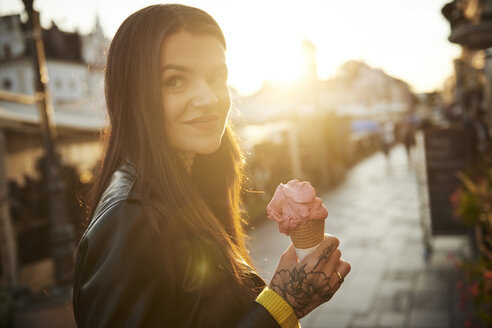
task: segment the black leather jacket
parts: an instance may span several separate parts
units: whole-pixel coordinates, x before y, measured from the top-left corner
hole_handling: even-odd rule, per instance
[[[75,317],[78,327],[90,328],[105,327],[273,327],[280,327],[265,308],[253,301],[247,308],[238,308],[233,301],[237,296],[228,285],[228,277],[222,272],[215,270],[205,288],[194,290],[185,290],[180,279],[181,272],[176,271],[177,263],[175,248],[176,237],[165,227],[161,227],[161,235],[156,234],[146,217],[149,210],[155,210],[143,201],[132,189],[134,178],[134,168],[126,162],[113,175],[108,187],[104,193],[89,225],[78,245],[74,277],[73,304]],[[253,278],[261,291],[264,281],[257,276]]]

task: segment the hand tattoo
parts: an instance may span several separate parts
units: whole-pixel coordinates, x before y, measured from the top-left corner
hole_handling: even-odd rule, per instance
[[[276,292],[286,300],[290,304],[298,318],[303,318],[311,309],[307,307],[312,304],[321,304],[331,299],[334,294],[333,286],[330,283],[330,278],[324,271],[315,271],[322,261],[327,260],[334,249],[333,244],[324,249],[317,262],[310,272],[305,272],[306,263],[299,268],[294,268],[291,270],[283,269],[276,272],[270,284],[270,288]]]

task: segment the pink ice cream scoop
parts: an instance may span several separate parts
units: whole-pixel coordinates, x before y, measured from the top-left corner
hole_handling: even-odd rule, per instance
[[[312,220],[324,220],[328,216],[328,212],[326,208],[323,204],[320,198],[316,197],[315,188],[307,181],[300,181],[296,179],[290,181],[286,184],[280,184],[277,188],[273,197],[267,208],[268,218],[275,221],[279,224],[279,231],[289,236],[289,232],[295,229],[300,225]]]

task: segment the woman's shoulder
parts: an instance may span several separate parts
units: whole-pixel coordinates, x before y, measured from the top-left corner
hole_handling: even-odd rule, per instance
[[[147,226],[145,214],[146,211],[143,204],[137,201],[132,201],[125,199],[121,199],[113,202],[103,211],[97,215],[94,215],[92,220],[85,232],[82,238],[87,240],[106,239],[110,239],[113,235],[116,239],[123,234],[127,234],[131,233],[133,236],[138,237],[138,232]]]
[[[127,164],[123,164],[113,174],[110,181],[99,202],[88,226],[79,243],[94,241],[106,243],[114,239],[120,239],[124,236],[130,235],[134,239],[156,237],[161,232],[165,220],[163,212],[157,205],[150,201],[143,198],[137,193],[133,191],[133,186],[135,179],[134,169]]]
[[[107,187],[103,193],[95,210],[89,226],[90,227],[102,216],[113,207],[120,205],[126,201],[136,200],[137,198],[132,190],[135,180],[135,168],[127,161],[126,161],[118,167],[113,173]]]
[[[109,326],[109,322],[119,323],[110,326],[122,326],[133,320],[162,320],[159,310],[154,311],[155,307],[164,304],[166,299],[173,300],[173,289],[176,283],[174,246],[168,237],[170,233],[162,234],[163,225],[160,226],[161,231],[157,231],[150,222],[149,212],[152,208],[139,200],[124,198],[118,198],[95,218],[82,237],[78,245],[74,273],[74,288],[73,305],[75,314],[80,326],[87,327]],[[149,323],[141,325],[149,327]]]

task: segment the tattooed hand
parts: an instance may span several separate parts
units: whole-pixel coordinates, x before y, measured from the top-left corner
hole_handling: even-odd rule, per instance
[[[318,248],[299,263],[292,244],[282,255],[276,271],[270,283],[269,288],[273,290],[287,301],[291,306],[299,319],[305,316],[315,308],[331,299],[340,286],[342,282],[336,272],[338,272],[344,277],[348,274],[351,268],[349,263],[341,259],[341,253],[338,248],[339,242],[337,238],[326,233],[324,240]]]

